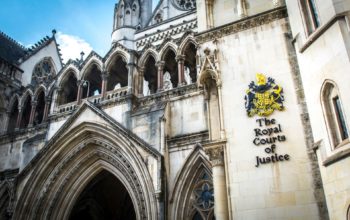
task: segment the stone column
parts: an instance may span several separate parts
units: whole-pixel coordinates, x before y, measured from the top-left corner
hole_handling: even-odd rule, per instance
[[[18,109],[18,113],[17,120],[16,124],[15,131],[18,130],[19,130],[22,118],[22,106],[19,106]]]
[[[213,1],[215,0],[208,0],[204,1],[206,2],[207,15],[206,19],[207,17],[207,28],[209,29],[214,27],[214,23],[213,10]]]
[[[81,102],[83,89],[82,86],[82,82],[83,82],[82,80],[78,80],[77,83],[78,88],[77,95],[77,104],[78,106]]]
[[[224,148],[223,144],[218,146],[212,146],[205,149],[205,151],[209,156],[212,166],[213,177],[214,197],[215,204],[214,206],[214,210],[215,216],[217,220],[228,220],[229,217],[228,210],[227,192],[226,181],[225,169],[224,160]]]
[[[157,79],[158,87],[158,92],[162,91],[163,89],[163,75],[165,62],[163,61],[158,61],[156,65],[156,66],[158,69],[158,81]]]
[[[31,104],[31,111],[29,121],[28,127],[33,127],[33,123],[35,115],[36,108],[37,104],[37,101],[32,101]]]
[[[2,134],[8,133],[7,132],[9,125],[10,118],[11,112],[11,110],[7,110],[4,116],[4,120]]]
[[[243,18],[247,16],[246,0],[238,0],[237,3],[237,10],[238,16],[239,18]]]
[[[49,110],[51,102],[51,98],[49,97],[45,97],[45,105],[44,109],[43,120],[41,121],[46,122],[48,118],[48,116]]]
[[[138,95],[139,96],[143,96],[143,90],[144,74],[145,68],[140,68],[139,70],[138,85],[137,91]]]
[[[109,73],[105,71],[103,71],[102,76],[101,94],[102,99],[104,99],[106,96],[107,89],[107,85],[108,81]]]
[[[223,113],[222,95],[222,90],[221,92],[222,86],[221,82],[219,82],[217,87],[218,91],[219,110],[220,124],[220,139],[224,139],[226,138],[224,126]]]
[[[130,53],[130,57],[129,62],[127,65],[128,71],[128,94],[132,94],[134,89],[134,80],[133,82],[134,76],[134,72],[136,65],[134,61],[135,60],[134,56],[135,57],[134,53]]]
[[[184,79],[184,68],[185,56],[183,55],[178,55],[176,58],[177,63],[178,61],[178,87],[179,87],[185,84]]]

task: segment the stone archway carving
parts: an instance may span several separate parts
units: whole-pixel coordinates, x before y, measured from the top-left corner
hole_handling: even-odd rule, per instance
[[[70,212],[81,192],[93,177],[98,174],[101,170],[105,170],[109,172],[119,179],[128,191],[135,209],[137,219],[157,219],[158,211],[158,207],[152,178],[144,161],[145,157],[150,156],[142,152],[142,157],[139,150],[140,146],[123,134],[103,125],[86,122],[83,122],[64,135],[55,140],[39,153],[34,160],[41,160],[34,164],[31,170],[32,174],[24,185],[24,187],[17,204],[14,219],[68,219]]]

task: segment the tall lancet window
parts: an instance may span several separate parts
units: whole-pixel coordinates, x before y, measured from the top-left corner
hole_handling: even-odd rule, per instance
[[[320,25],[320,19],[317,10],[316,0],[300,0],[300,5],[304,23],[307,34],[309,35],[317,29]]]
[[[323,87],[322,92],[322,102],[324,110],[328,132],[330,137],[333,148],[339,147],[343,142],[349,138],[349,135],[347,126],[346,119],[343,109],[341,100],[339,95],[338,90],[334,83],[326,82]]]
[[[191,201],[192,199],[192,207],[191,218],[189,219],[196,220],[210,220],[214,219],[214,215],[213,211],[214,205],[214,194],[213,196],[214,191],[211,177],[205,172],[203,172],[199,177],[193,189],[192,194]]]

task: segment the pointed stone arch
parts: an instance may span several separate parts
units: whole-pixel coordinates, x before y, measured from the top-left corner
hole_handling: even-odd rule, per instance
[[[19,105],[20,101],[20,96],[18,94],[14,94],[10,99],[8,107],[8,111],[12,111],[11,110],[13,106],[16,101],[17,101]]]
[[[349,132],[347,122],[346,112],[343,107],[342,102],[341,95],[338,87],[335,81],[326,79],[323,84],[321,88],[320,96],[320,100],[323,111],[324,116],[327,130],[331,146],[333,150],[339,146],[343,141],[349,139]]]
[[[140,59],[139,63],[141,68],[140,69],[138,79],[139,90],[139,94],[147,95],[152,94],[157,92],[159,82],[158,76],[158,72],[156,64],[158,60],[158,55],[156,51],[152,49],[148,49],[142,56]]]
[[[6,131],[7,115],[7,101],[2,93],[1,95],[0,93],[0,134],[2,134]]]
[[[105,63],[107,73],[106,91],[110,91],[119,88],[124,87],[128,85],[128,71],[129,73],[128,63],[130,59],[130,56],[126,53],[125,52],[120,50],[115,50],[113,54],[109,56]]]
[[[10,100],[8,107],[7,114],[8,112],[8,121],[6,127],[7,132],[12,132],[15,130],[17,122],[19,112],[20,98],[18,94],[14,94]]]
[[[152,56],[154,59],[156,63],[159,60],[157,51],[152,48],[148,48],[142,55],[139,60],[139,66],[142,68],[144,68],[146,64],[147,59],[148,61],[149,56]]]
[[[68,66],[64,68],[64,69],[59,76],[57,80],[57,85],[60,86],[61,86],[63,81],[72,73],[77,80],[79,79],[79,71],[77,67],[72,64],[69,64]]]
[[[162,46],[159,52],[159,54],[160,60],[164,61],[164,58],[166,54],[167,54],[169,50],[172,50],[173,51],[175,55],[177,55],[178,47],[175,43],[171,42],[168,42]]]
[[[184,81],[188,84],[195,83],[197,82],[197,78],[198,70],[197,65],[199,62],[199,58],[197,54],[197,51],[198,45],[194,38],[192,33],[189,33],[184,39],[180,45],[178,49],[178,57],[181,57],[183,60],[183,65],[184,71],[183,69],[184,75]]]
[[[185,162],[175,179],[174,188],[170,196],[170,201],[173,205],[172,206],[171,219],[182,219],[186,220],[191,219],[195,215],[196,211],[193,199],[193,192],[196,186],[199,182],[203,175],[208,175],[208,182],[212,181],[212,174],[210,162],[202,149],[200,145],[196,145],[196,146],[192,152],[188,157]],[[213,206],[211,206],[206,219],[210,219],[213,215]]]
[[[40,85],[35,89],[34,93],[33,97],[34,95],[34,100],[37,100],[38,96],[38,95],[42,90],[44,93],[46,97],[48,91],[45,85],[42,84]]]
[[[141,142],[136,142],[129,136],[127,136],[122,132],[105,125],[97,123],[84,122],[72,128],[69,132],[62,133],[58,132],[44,148],[32,161],[24,170],[23,176],[20,181],[23,181],[24,187],[17,204],[14,219],[67,219],[80,193],[91,179],[102,170],[106,170],[111,173],[121,181],[127,190],[132,200],[136,213],[137,219],[157,219],[158,207],[155,195],[155,187],[147,166],[142,159],[147,155],[139,153]],[[30,175],[30,173],[36,174],[28,177],[28,181],[25,182],[25,175]]]
[[[127,63],[128,63],[130,59],[130,55],[126,52],[118,48],[112,52],[106,59],[104,63],[107,70],[111,68],[109,67],[113,64],[113,60],[117,57],[121,57],[124,62]]]
[[[35,91],[34,96],[34,101],[36,105],[35,108],[35,112],[33,116],[33,124],[34,126],[42,123],[45,119],[44,117],[45,113],[46,100],[47,94],[47,89],[42,85]]]
[[[198,44],[195,39],[193,35],[193,33],[188,33],[188,35],[182,40],[180,45],[179,45],[177,54],[179,54],[183,55],[188,45],[191,44],[191,43],[197,47],[198,47]]]
[[[30,125],[31,116],[32,108],[32,103],[34,100],[34,96],[33,92],[29,89],[27,89],[25,93],[22,95],[20,105],[20,109],[22,110],[20,113],[19,128],[25,128]]]
[[[80,73],[80,79],[83,84],[81,98],[87,98],[93,96],[102,94],[102,82],[103,78],[102,74],[104,71],[103,62],[94,56],[92,56],[87,62],[82,69]]]
[[[32,90],[31,89],[27,89],[23,94],[21,97],[20,104],[22,107],[24,103],[28,96],[30,97],[30,100],[33,100],[34,94]]]
[[[87,76],[86,75],[89,71],[89,70],[92,66],[96,65],[97,69],[102,72],[103,70],[103,64],[101,60],[94,56],[93,56],[88,60],[84,62],[86,62],[84,66],[82,68],[80,72],[80,79],[85,79],[83,78]]]

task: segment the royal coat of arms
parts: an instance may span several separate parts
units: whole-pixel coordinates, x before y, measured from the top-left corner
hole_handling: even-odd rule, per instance
[[[274,79],[269,77],[266,81],[266,78],[262,73],[256,74],[257,82],[257,86],[253,81],[249,84],[249,88],[246,92],[245,101],[245,107],[247,111],[248,116],[251,117],[256,114],[260,116],[268,116],[274,112],[275,109],[280,111],[284,110],[283,102],[284,100],[282,87],[276,84]]]

